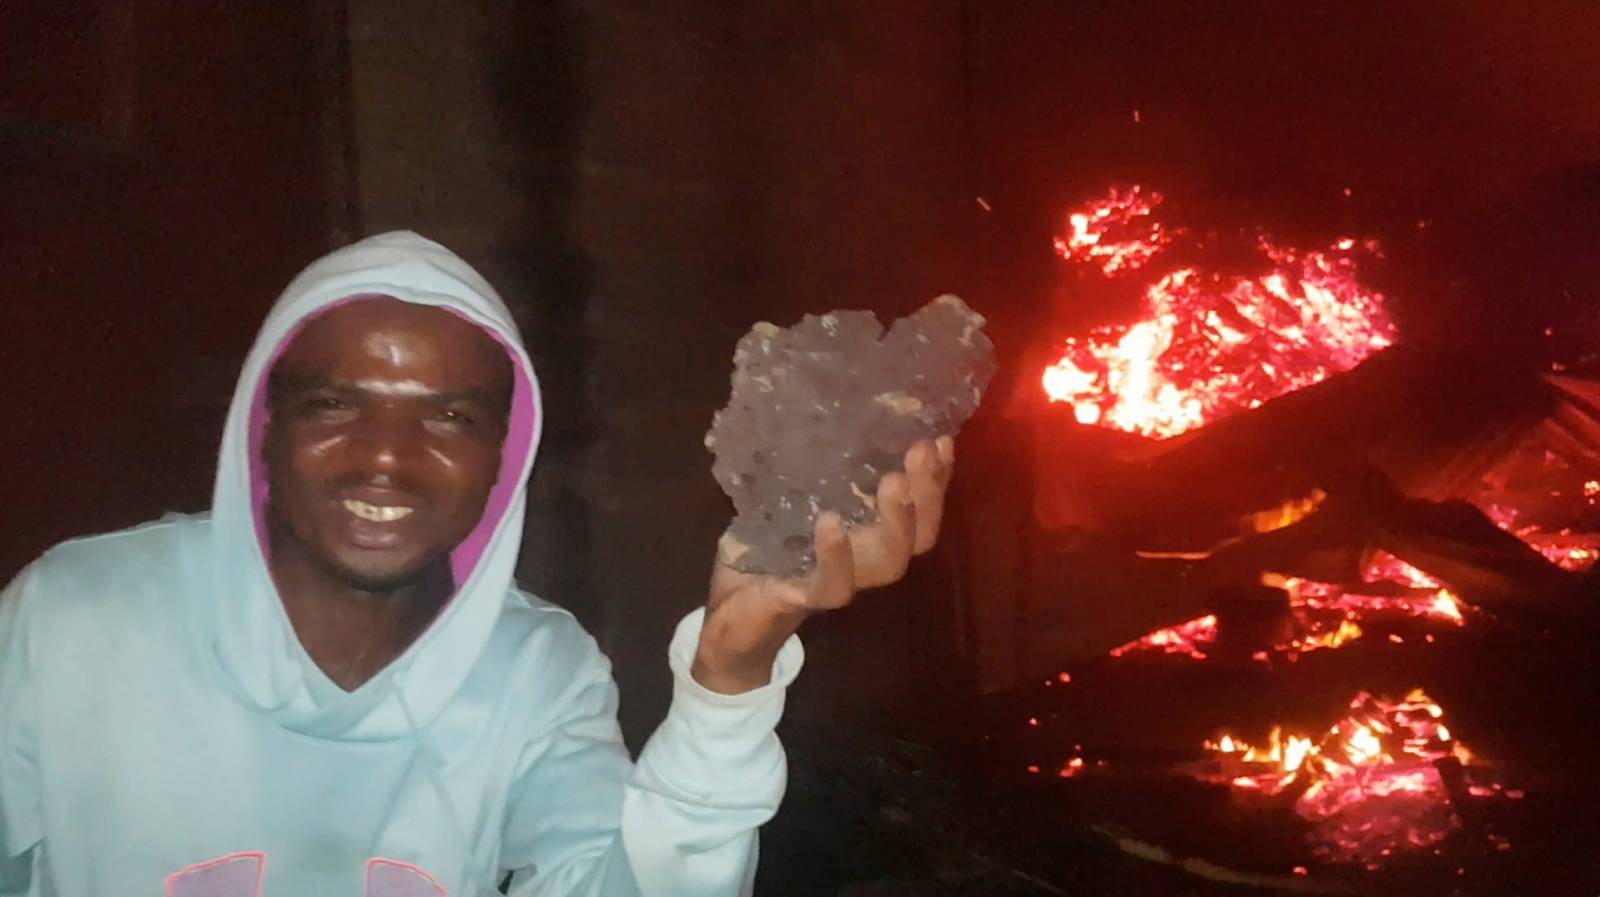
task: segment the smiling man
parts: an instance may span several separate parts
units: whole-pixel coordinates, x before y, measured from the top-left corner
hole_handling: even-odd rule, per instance
[[[517,589],[511,580],[541,417],[537,382],[505,306],[475,271],[439,245],[403,232],[372,238],[321,259],[292,283],[269,315],[240,377],[224,434],[212,512],[62,544],[28,567],[0,596],[0,895],[235,897],[326,895],[429,897],[496,893],[509,876],[512,895],[731,895],[747,891],[754,872],[755,829],[773,814],[784,789],[785,757],[772,731],[802,656],[793,632],[809,614],[847,604],[857,590],[899,579],[911,557],[934,544],[952,457],[949,443],[918,445],[878,490],[883,523],[847,533],[830,514],[817,523],[817,570],[805,580],[780,580],[715,569],[705,606],[680,623],[667,658],[676,682],[671,710],[634,764],[624,750],[616,720],[617,696],[605,658],[569,614]]]
[[[298,639],[321,670],[344,689],[353,691],[404,651],[430,622],[455,586],[446,559],[479,521],[498,472],[514,382],[507,354],[481,329],[450,311],[386,298],[367,298],[330,310],[307,324],[272,370],[268,380],[268,426],[264,448],[268,485],[266,518],[272,577]]]

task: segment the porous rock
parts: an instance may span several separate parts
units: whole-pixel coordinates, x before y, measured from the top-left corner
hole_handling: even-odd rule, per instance
[[[985,320],[954,295],[944,295],[892,325],[887,333],[870,311],[837,311],[807,317],[786,330],[765,322],[756,324],[735,349],[730,403],[716,414],[704,443],[714,454],[713,474],[735,506],[736,516],[721,544],[720,561],[745,572],[798,576],[814,564],[812,533],[817,516],[827,510],[838,512],[848,526],[877,521],[876,488],[883,475],[901,468],[905,453],[916,441],[952,434],[975,412],[995,368],[992,343],[981,330]]]

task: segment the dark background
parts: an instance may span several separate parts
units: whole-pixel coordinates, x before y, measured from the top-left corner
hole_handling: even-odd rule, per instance
[[[1206,226],[1262,225],[1293,238],[1373,233],[1388,244],[1387,280],[1406,339],[1532,353],[1595,332],[1600,173],[1600,6],[1592,2],[976,2],[642,3],[380,0],[179,3],[37,0],[0,7],[0,315],[5,361],[0,575],[7,576],[53,541],[207,506],[217,437],[239,359],[276,292],[310,259],[359,235],[405,226],[441,240],[481,267],[518,311],[546,385],[549,423],[533,490],[522,581],[577,611],[616,660],[626,729],[635,744],[659,719],[669,691],[661,654],[675,619],[701,599],[712,546],[727,514],[700,438],[726,393],[732,344],[753,322],[848,306],[897,316],[948,290],[987,314],[1006,362],[996,394],[1032,389],[1023,351],[1107,309],[1063,293],[1049,241],[1067,207],[1115,182],[1144,182],[1167,193],[1178,210]],[[868,719],[880,727],[937,719],[941,694],[970,685],[970,605],[997,583],[970,559],[1002,552],[1014,538],[967,512],[1015,472],[1010,425],[989,409],[964,443],[950,538],[903,586],[813,626],[810,667],[790,706],[799,726]]]

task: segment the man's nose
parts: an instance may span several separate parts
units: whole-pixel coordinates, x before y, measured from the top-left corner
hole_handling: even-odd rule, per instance
[[[402,469],[414,458],[419,449],[422,430],[419,422],[399,415],[376,414],[363,421],[350,446],[358,462],[370,467],[374,475],[386,476]]]

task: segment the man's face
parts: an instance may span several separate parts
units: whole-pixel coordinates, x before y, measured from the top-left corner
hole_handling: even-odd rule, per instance
[[[498,473],[512,387],[512,372],[506,352],[489,335],[448,311],[384,298],[346,304],[314,319],[303,328],[269,375],[269,424],[264,445],[270,492],[268,516],[274,552],[298,552],[337,580],[365,591],[388,591],[408,583],[455,548],[478,523]]]

